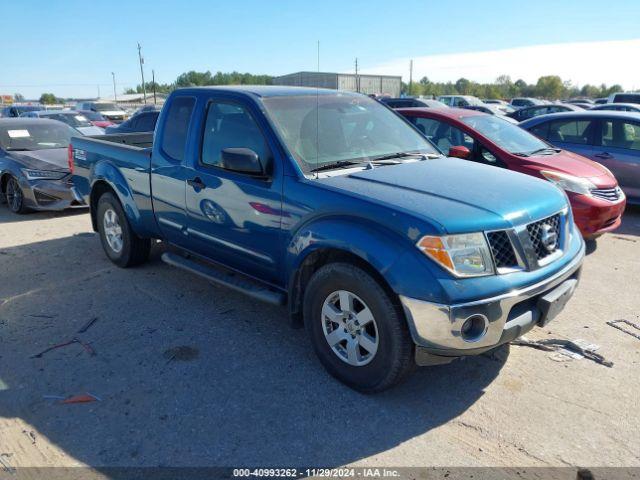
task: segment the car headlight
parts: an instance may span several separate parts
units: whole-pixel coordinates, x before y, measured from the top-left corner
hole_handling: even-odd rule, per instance
[[[468,277],[488,275],[494,274],[494,270],[491,252],[483,233],[469,233],[465,234],[438,236],[424,236],[417,243],[418,248],[441,266],[458,277]]]
[[[596,188],[595,184],[584,178],[577,177],[567,174],[554,171],[550,171],[542,170],[540,173],[548,180],[563,190],[585,195],[589,195],[591,190]]]
[[[23,169],[22,171],[29,180],[47,179],[48,180],[58,180],[63,178],[68,173],[57,171],[38,170],[30,169]]]

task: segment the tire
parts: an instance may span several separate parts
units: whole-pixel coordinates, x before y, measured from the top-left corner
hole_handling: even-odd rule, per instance
[[[14,177],[10,176],[6,184],[4,197],[10,210],[14,213],[19,214],[25,214],[29,209],[25,205],[24,198],[24,194],[19,184],[18,180]]]
[[[99,198],[97,208],[97,226],[103,248],[106,254],[112,262],[120,267],[125,268],[141,264],[148,260],[151,246],[151,240],[138,237],[132,230],[125,213],[118,199],[111,192],[106,192]]]
[[[305,326],[315,351],[326,370],[337,379],[354,389],[364,393],[376,393],[402,382],[415,367],[414,346],[403,314],[383,287],[368,273],[352,264],[344,263],[333,263],[321,267],[312,277],[305,291],[304,300],[304,312]],[[329,321],[325,312],[329,312],[332,318],[343,318],[338,321]],[[342,308],[346,300],[353,308]],[[345,310],[352,312],[345,321]],[[358,320],[367,325],[354,324]]]

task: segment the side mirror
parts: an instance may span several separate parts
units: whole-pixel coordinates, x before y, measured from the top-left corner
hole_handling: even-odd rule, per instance
[[[463,146],[452,146],[449,151],[448,156],[453,157],[464,159],[468,159],[471,155],[470,151],[467,147]]]
[[[251,175],[263,175],[264,173],[263,167],[259,158],[256,152],[247,148],[226,148],[222,150],[222,160],[223,168],[228,170]]]

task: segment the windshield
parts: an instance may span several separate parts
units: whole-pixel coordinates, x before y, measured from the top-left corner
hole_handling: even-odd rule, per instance
[[[75,113],[61,113],[59,114],[53,114],[45,115],[44,117],[54,120],[60,121],[69,125],[73,127],[88,127],[92,125],[87,118],[83,114]]]
[[[483,102],[479,99],[475,97],[469,96],[465,97],[463,97],[468,103],[469,105],[476,106],[485,106],[484,102]]]
[[[488,138],[501,148],[512,153],[524,153],[529,154],[538,150],[550,148],[549,145],[523,129],[502,119],[495,116],[489,116],[479,115],[462,118],[461,121]]]
[[[323,93],[319,95],[276,96],[264,98],[263,103],[278,132],[303,172],[307,173],[317,168],[340,162],[363,162],[375,157],[385,156],[403,152],[416,152],[422,154],[441,154],[434,146],[393,112],[376,101],[364,96],[340,93],[332,94]]]
[[[122,110],[116,104],[112,103],[95,103],[94,106],[95,110],[100,111],[98,112],[109,111],[117,111]]]
[[[15,151],[25,150],[30,151],[57,148],[67,148],[73,136],[80,136],[77,131],[65,124],[53,122],[31,122],[22,124],[0,125],[0,146],[7,151],[17,150]]]
[[[105,121],[104,117],[100,114],[96,112],[87,111],[83,111],[82,114],[84,116],[89,120],[92,121]]]

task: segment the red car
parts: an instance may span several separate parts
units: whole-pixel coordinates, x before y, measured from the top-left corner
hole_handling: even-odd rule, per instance
[[[80,112],[89,120],[91,124],[98,127],[105,128],[109,126],[115,125],[114,123],[104,117],[99,113],[93,111],[87,110],[81,110]]]
[[[600,164],[573,153],[556,148],[517,126],[491,115],[471,110],[452,108],[446,109],[406,108],[397,110],[444,152],[451,156],[505,168],[551,181],[566,192],[571,204],[576,224],[586,239],[595,238],[618,227],[626,204],[626,199],[615,178],[610,171]]]

